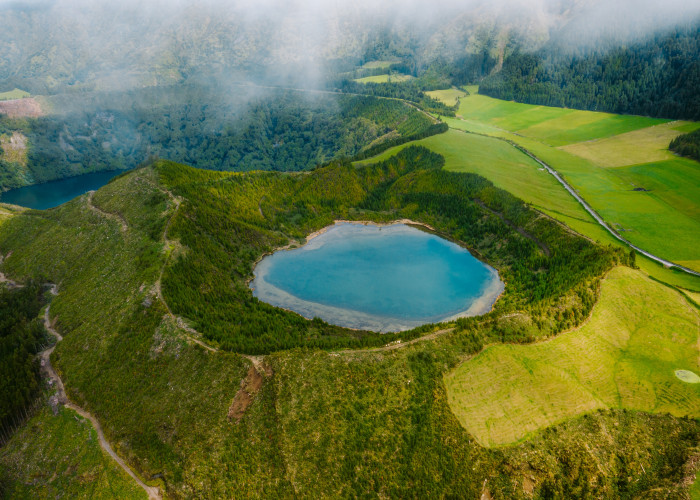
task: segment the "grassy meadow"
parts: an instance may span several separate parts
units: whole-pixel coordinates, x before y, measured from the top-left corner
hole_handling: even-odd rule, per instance
[[[571,144],[560,148],[565,151],[588,160],[601,167],[621,167],[638,164],[665,161],[675,159],[679,157],[668,150],[668,146],[672,140],[683,133],[679,128],[684,130],[690,126],[697,128],[700,127],[700,123],[675,121],[644,128],[606,138]]]
[[[359,83],[399,83],[411,80],[414,78],[410,75],[408,75],[397,73],[393,73],[391,74],[384,74],[360,78],[353,80]]]
[[[465,91],[455,88],[440,90],[430,91],[426,91],[425,93],[432,98],[440,101],[444,103],[449,106],[456,106],[461,98],[467,96],[467,94]]]
[[[628,268],[615,268],[603,282],[601,295],[590,320],[579,329],[558,336],[552,340],[527,346],[499,345],[490,347],[445,376],[448,399],[459,421],[482,445],[493,446],[516,442],[541,429],[581,414],[608,408],[622,408],[700,418],[700,385],[684,383],[675,377],[674,370],[682,369],[698,372],[698,342],[700,315],[680,294]]]
[[[0,101],[18,99],[30,97],[31,95],[30,93],[16,88],[12,90],[0,93]]]
[[[500,100],[477,94],[472,86],[469,96],[460,100],[460,105],[457,114],[459,118],[482,123],[539,140],[545,144],[555,147],[612,136],[664,123],[669,120],[656,119],[638,116],[632,116],[532,105]]]

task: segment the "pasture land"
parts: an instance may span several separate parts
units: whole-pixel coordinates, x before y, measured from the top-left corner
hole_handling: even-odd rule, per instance
[[[413,77],[409,75],[402,74],[396,73],[390,74],[385,74],[360,78],[353,80],[359,83],[398,83],[407,81],[413,79]]]
[[[545,342],[529,345],[496,345],[486,349],[445,376],[449,404],[460,422],[482,445],[495,446],[517,442],[546,427],[573,417],[599,409],[622,408],[696,418],[700,417],[700,385],[684,383],[675,376],[676,369],[698,371],[698,337],[700,333],[700,313],[677,292],[629,268],[618,267],[612,270],[602,284],[601,295],[589,321],[580,328]]]
[[[612,136],[668,122],[667,120],[636,116],[618,115],[607,113],[575,110],[571,109],[532,105],[500,100],[477,94],[472,87],[469,96],[461,99],[457,116],[464,119],[488,124],[520,135],[537,139],[550,146],[559,146]]]
[[[601,167],[619,167],[637,164],[672,160],[678,157],[668,150],[668,146],[673,139],[683,133],[678,128],[685,129],[689,127],[700,128],[700,123],[676,121],[648,127],[607,138],[562,146],[560,149],[589,160]]]
[[[45,404],[42,409],[19,430],[3,449],[3,453],[0,457],[0,466],[9,480],[8,490],[3,492],[10,498],[50,498],[63,496],[76,499],[147,498],[145,493],[113,460],[99,445],[96,432],[89,421],[70,410],[60,406],[58,414],[54,416]]]
[[[696,270],[700,270],[700,260],[697,250],[700,246],[700,167],[697,162],[669,154],[661,162],[651,162],[614,168],[605,168],[590,160],[574,154],[567,148],[555,148],[536,138],[523,136],[491,124],[457,118],[444,120],[453,128],[507,139],[524,147],[557,170],[604,219],[633,243],[655,254]],[[648,139],[640,145],[640,149],[650,151],[659,146],[658,132],[643,129],[630,135]],[[674,122],[668,125],[662,124],[651,128],[678,132],[677,128],[684,129],[700,126],[696,124]],[[624,143],[627,139],[613,138],[603,146],[612,150],[615,143]],[[528,106],[532,111],[539,107],[512,103],[503,104],[517,107]],[[472,95],[461,100],[461,105],[477,96]],[[574,229],[590,236],[579,228],[572,225]]]
[[[0,101],[9,100],[20,99],[30,97],[31,95],[30,93],[17,88],[13,89],[13,90],[0,93]]]
[[[424,93],[432,98],[442,102],[448,106],[454,106],[458,104],[461,98],[467,96],[467,93],[459,89],[453,88],[449,89],[430,91]]]

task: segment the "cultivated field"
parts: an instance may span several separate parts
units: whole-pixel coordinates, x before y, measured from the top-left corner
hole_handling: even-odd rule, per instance
[[[625,408],[681,416],[700,417],[700,384],[686,384],[675,376],[675,370],[684,369],[698,373],[698,336],[700,332],[700,314],[677,292],[651,280],[638,271],[620,267],[613,270],[603,282],[600,302],[595,306],[591,320],[578,330],[563,334],[550,341],[527,346],[497,345],[489,348],[445,376],[449,403],[462,425],[483,445],[494,446],[516,442],[541,429],[575,416],[601,408]]]
[[[560,172],[564,177],[601,216],[627,239],[652,253],[700,271],[700,260],[697,250],[700,246],[700,167],[696,161],[677,157],[667,151],[668,141],[680,133],[696,129],[700,124],[688,122],[670,122],[634,116],[624,116],[529,105],[503,101],[472,94],[477,89],[471,88],[472,95],[460,99],[461,118],[444,120],[453,128],[504,138],[523,146]],[[583,229],[571,226],[589,236]]]
[[[413,76],[395,73],[393,74],[384,74],[380,75],[372,76],[356,79],[355,81],[361,83],[398,83],[406,81],[413,79]]]
[[[476,94],[475,89],[471,88],[469,97],[461,99],[457,116],[466,120],[484,123],[528,137],[534,138],[550,146],[558,146],[612,136],[667,122],[665,120],[636,116],[620,115],[543,106],[537,106],[495,99],[485,96]]]
[[[376,61],[371,61],[364,64],[361,68],[364,69],[387,69],[399,61],[383,60]]]
[[[458,104],[460,98],[464,97],[468,94],[460,89],[453,88],[442,90],[430,91],[424,92],[429,96],[444,103],[449,106],[454,106]]]
[[[687,130],[689,126],[694,129],[700,127],[700,123],[676,121],[645,128],[607,138],[573,144],[560,147],[565,151],[589,160],[601,167],[619,167],[637,164],[670,160],[678,157],[668,150],[669,142],[682,133],[679,129]]]
[[[16,88],[10,91],[0,93],[0,101],[6,100],[10,100],[19,99],[30,97],[30,93]]]

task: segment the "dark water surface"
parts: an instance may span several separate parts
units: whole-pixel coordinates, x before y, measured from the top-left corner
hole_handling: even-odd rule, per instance
[[[384,226],[338,223],[300,248],[280,251],[263,259],[255,269],[255,279],[250,283],[256,297],[273,305],[295,311],[309,318],[317,316],[330,323],[346,327],[386,332],[404,330],[424,324],[445,321],[456,317],[483,314],[489,311],[504,287],[495,270],[472,256],[466,249],[437,236],[403,224]]]
[[[125,171],[119,170],[85,174],[73,177],[15,189],[0,194],[0,202],[18,205],[29,208],[42,210],[58,206],[89,191],[98,189],[106,184],[114,177]]]

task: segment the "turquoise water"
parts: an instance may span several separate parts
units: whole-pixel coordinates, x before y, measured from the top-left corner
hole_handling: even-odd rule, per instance
[[[504,288],[497,272],[471,255],[466,249],[437,236],[403,224],[384,226],[344,223],[338,223],[300,248],[280,251],[264,258],[255,269],[255,279],[250,283],[255,296],[273,305],[295,311],[308,318],[317,316],[330,323],[346,327],[386,332],[404,330],[428,323],[440,322],[456,317],[487,313]]]
[[[0,194],[0,202],[17,205],[34,209],[44,210],[58,206],[89,191],[98,189],[106,184],[114,177],[124,171],[111,171],[86,174],[51,182],[18,188]]]

